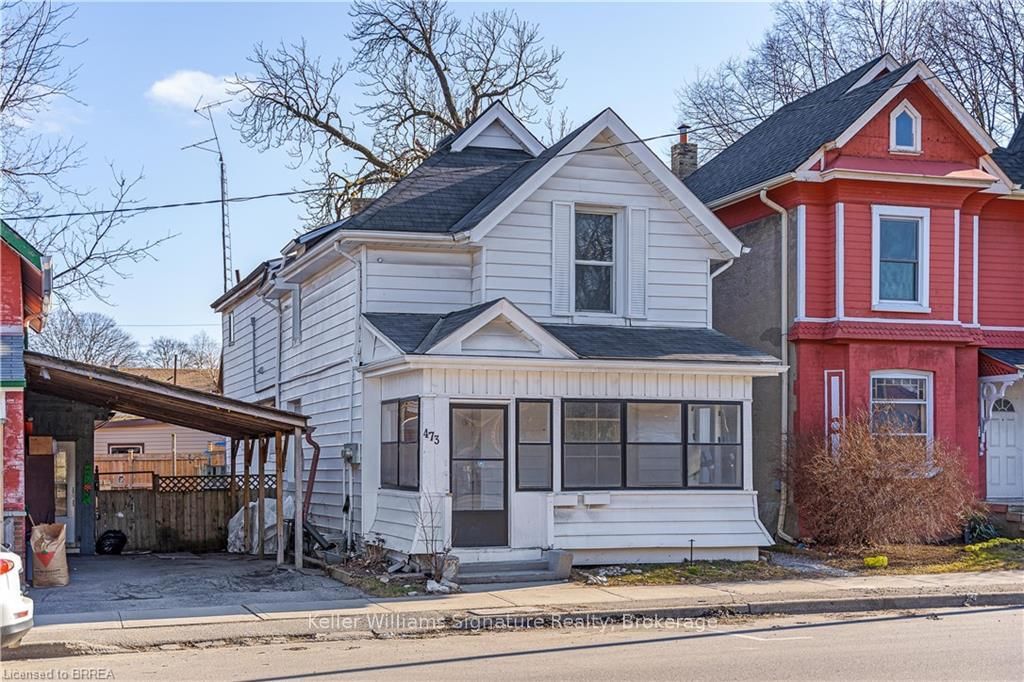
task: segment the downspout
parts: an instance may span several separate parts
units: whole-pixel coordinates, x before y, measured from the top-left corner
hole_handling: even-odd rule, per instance
[[[354,389],[357,366],[361,365],[362,353],[362,290],[363,280],[362,263],[360,259],[352,256],[344,250],[343,241],[338,241],[333,244],[333,249],[344,258],[353,264],[355,271],[355,333],[353,355],[349,360],[349,415],[346,442],[351,443],[353,438],[354,430]],[[352,551],[355,547],[352,531],[353,527],[354,493],[354,476],[353,463],[349,457],[346,461],[346,471],[347,485],[345,506],[345,536],[348,551]]]
[[[776,536],[791,544],[796,544],[796,540],[785,532],[786,513],[788,504],[788,442],[789,420],[789,384],[790,380],[788,331],[790,322],[788,301],[789,291],[788,263],[789,225],[789,215],[785,208],[768,198],[766,188],[759,192],[760,201],[779,214],[781,218],[780,244],[780,360],[786,369],[780,377],[780,461],[782,472],[780,487],[780,506],[777,521]]]

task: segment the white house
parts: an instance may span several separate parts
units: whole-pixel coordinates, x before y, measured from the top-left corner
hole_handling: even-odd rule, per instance
[[[495,104],[394,187],[356,215],[298,237],[213,304],[224,319],[224,394],[294,409],[308,415],[322,449],[310,519],[330,535],[381,542],[397,553],[427,554],[450,544],[463,563],[499,560],[537,560],[550,548],[570,551],[576,564],[675,560],[692,554],[699,558],[751,559],[772,539],[758,520],[751,440],[752,378],[780,373],[780,362],[711,329],[711,278],[741,253],[741,244],[611,109],[607,109],[547,149],[502,104]]]

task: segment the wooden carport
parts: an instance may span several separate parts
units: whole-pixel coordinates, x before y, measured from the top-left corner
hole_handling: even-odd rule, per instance
[[[303,498],[302,479],[303,469],[301,439],[308,420],[303,415],[152,380],[107,368],[26,351],[24,357],[28,387],[33,391],[155,420],[224,435],[231,438],[231,472],[235,472],[239,447],[242,443],[246,481],[243,487],[243,508],[248,508],[250,492],[248,478],[253,456],[259,456],[261,480],[269,452],[269,440],[275,438],[277,518],[277,563],[284,563],[283,475],[290,435],[295,441],[293,463],[296,485],[294,505],[295,565],[302,567]],[[262,555],[264,484],[259,483],[258,514],[260,549]],[[246,528],[245,536],[248,543],[249,534]]]

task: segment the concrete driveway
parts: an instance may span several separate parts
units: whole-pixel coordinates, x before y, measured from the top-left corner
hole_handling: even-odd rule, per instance
[[[278,568],[273,560],[260,560],[247,555],[221,553],[201,554],[183,553],[110,556],[68,556],[71,575],[69,586],[31,589],[29,594],[35,603],[36,616],[45,622],[49,616],[106,612],[149,611],[160,609],[186,609],[196,607],[238,607],[251,602],[269,603],[331,601],[362,597],[361,592],[311,570],[300,572],[292,567]]]

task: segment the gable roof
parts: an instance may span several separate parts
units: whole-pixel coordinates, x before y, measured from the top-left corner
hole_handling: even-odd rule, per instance
[[[526,151],[535,156],[544,150],[544,146],[500,100],[496,100],[486,109],[468,126],[451,138],[450,143],[451,149],[456,152],[460,152],[475,141],[479,136],[494,124],[500,125],[510,137]]]
[[[685,183],[705,204],[794,171],[827,142],[834,140],[864,113],[891,87],[916,64],[911,63],[881,76],[857,88],[850,90],[885,57],[879,57],[846,74],[833,82],[782,107],[685,179]]]
[[[728,362],[778,365],[779,360],[712,329],[702,328],[634,327],[585,325],[540,324],[541,328],[581,359]],[[365,313],[364,317],[406,355],[423,355],[445,338],[504,299],[497,300],[441,315],[422,313]]]

